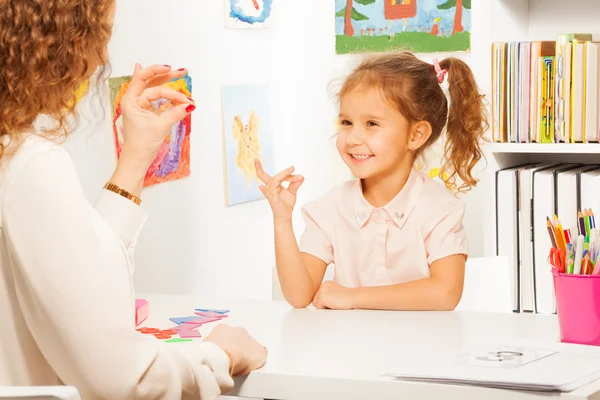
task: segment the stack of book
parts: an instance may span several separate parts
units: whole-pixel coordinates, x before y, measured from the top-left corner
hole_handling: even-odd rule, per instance
[[[600,69],[600,42],[592,41],[592,34],[571,33],[558,35],[555,41],[497,42],[492,44],[492,138],[494,142],[511,143],[599,143]]]

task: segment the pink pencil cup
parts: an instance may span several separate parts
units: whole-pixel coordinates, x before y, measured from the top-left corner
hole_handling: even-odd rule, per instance
[[[600,346],[600,275],[578,275],[559,273],[554,267],[552,271],[553,275],[558,317],[562,342],[579,344]]]

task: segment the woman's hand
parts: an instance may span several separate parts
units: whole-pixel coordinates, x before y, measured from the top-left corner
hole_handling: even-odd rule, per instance
[[[304,181],[303,177],[299,175],[292,175],[295,167],[290,167],[283,171],[272,177],[264,171],[260,162],[255,159],[255,165],[258,178],[266,185],[260,185],[259,188],[265,197],[269,202],[276,222],[291,222],[292,216],[292,212],[296,202],[296,195],[298,190]],[[282,185],[283,181],[290,182],[287,188]]]
[[[196,108],[192,99],[188,98],[184,94],[173,89],[161,86],[174,78],[185,76],[185,71],[172,71],[170,66],[155,65],[144,68],[136,63],[135,71],[121,102],[123,119],[124,141],[121,157],[132,158],[149,166],[156,156],[167,135],[171,132],[173,125],[182,120]],[[152,107],[152,102],[164,98],[174,106],[160,116]]]
[[[138,196],[141,191],[145,175],[149,167],[154,160],[167,135],[171,132],[173,125],[187,117],[195,108],[193,101],[182,93],[170,88],[160,86],[172,79],[182,77],[187,73],[185,69],[173,71],[170,66],[162,65],[154,65],[142,68],[140,64],[136,64],[134,73],[121,102],[124,142],[115,173],[110,181],[118,186]],[[161,99],[165,99],[173,107],[161,114],[153,109],[152,102]]]
[[[266,363],[267,349],[248,334],[244,328],[235,328],[222,324],[216,326],[212,331],[205,339],[205,341],[212,342],[228,353],[231,357],[231,361],[234,365],[229,365],[233,376],[242,375],[247,375],[252,371],[262,367]]]

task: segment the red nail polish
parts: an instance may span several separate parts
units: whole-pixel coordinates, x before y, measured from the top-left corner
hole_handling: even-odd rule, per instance
[[[180,68],[176,71],[178,71],[182,72],[186,70],[186,68]]]
[[[189,97],[187,97],[187,99],[193,102],[195,102],[194,99],[193,99]]]
[[[171,66],[166,64],[162,65],[166,67],[168,68],[171,68]]]
[[[196,106],[193,104],[191,104],[186,107],[186,112],[190,113],[191,112],[195,110]]]

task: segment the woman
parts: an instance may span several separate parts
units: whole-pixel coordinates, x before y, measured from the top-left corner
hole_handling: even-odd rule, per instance
[[[139,399],[214,398],[234,385],[231,375],[244,374],[263,365],[267,351],[242,329],[219,326],[201,343],[194,345],[167,344],[134,331],[132,315],[134,296],[131,277],[134,243],[146,217],[139,205],[144,175],[173,124],[186,117],[195,107],[192,99],[159,85],[186,73],[161,64],[144,68],[137,64],[127,92],[122,101],[125,134],[123,149],[114,174],[93,207],[87,204],[73,164],[67,153],[51,139],[59,136],[34,131],[33,122],[40,115],[49,115],[58,121],[60,134],[72,112],[76,89],[106,62],[115,4],[113,0],[0,0],[0,174],[0,378],[0,385],[53,385],[66,384],[76,386],[84,399]],[[177,106],[161,116],[149,111],[151,101],[164,97]]]

